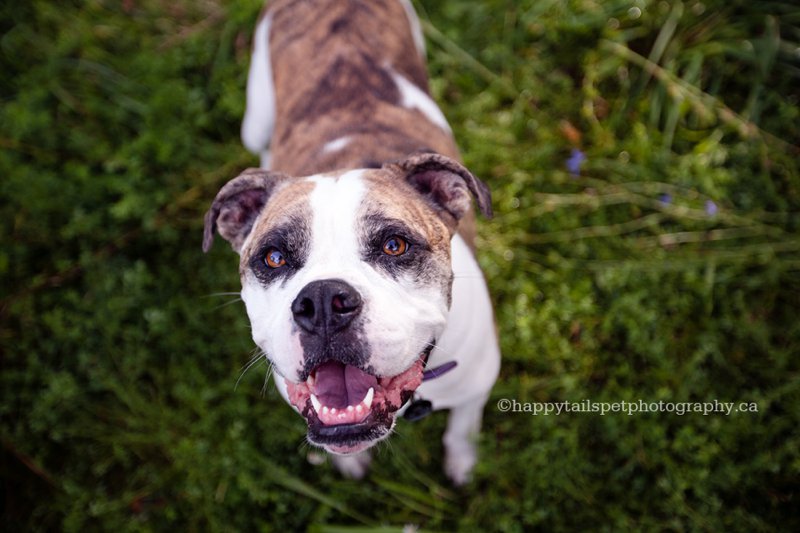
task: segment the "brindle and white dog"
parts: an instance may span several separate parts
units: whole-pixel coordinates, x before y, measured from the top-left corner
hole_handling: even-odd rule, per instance
[[[332,453],[341,472],[359,478],[370,463],[368,448],[389,435],[397,417],[413,401],[412,409],[451,409],[444,439],[447,475],[456,483],[466,482],[477,458],[475,444],[484,405],[499,371],[499,354],[489,293],[471,247],[474,228],[471,195],[486,216],[492,214],[488,188],[456,161],[459,156],[447,120],[429,96],[420,23],[408,0],[275,0],[264,10],[255,32],[242,137],[247,148],[262,156],[262,169],[248,169],[221,189],[206,216],[203,249],[209,250],[216,230],[239,253],[242,290],[254,340],[273,365],[277,389],[308,421],[308,441]]]

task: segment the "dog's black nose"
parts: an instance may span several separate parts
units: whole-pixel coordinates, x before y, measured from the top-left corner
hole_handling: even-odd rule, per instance
[[[329,335],[346,327],[361,310],[362,302],[360,294],[351,286],[343,281],[332,279],[311,282],[302,289],[292,304],[291,308],[295,321],[301,328],[310,333]]]

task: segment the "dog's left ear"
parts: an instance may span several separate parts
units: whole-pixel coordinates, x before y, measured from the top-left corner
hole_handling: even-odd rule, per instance
[[[386,166],[402,173],[408,183],[426,198],[452,231],[456,228],[460,219],[471,209],[471,195],[475,198],[477,205],[486,218],[492,217],[491,195],[488,187],[457,161],[436,153],[414,154],[403,161],[390,163]]]
[[[204,233],[202,246],[203,252],[208,252],[213,244],[215,230],[225,239],[230,242],[233,249],[239,253],[258,216],[277,187],[289,177],[284,174],[271,172],[258,168],[251,168],[246,170],[222,187],[205,216]]]

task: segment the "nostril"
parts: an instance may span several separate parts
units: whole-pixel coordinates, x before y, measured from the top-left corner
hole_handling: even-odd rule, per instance
[[[293,311],[295,315],[307,318],[313,318],[315,314],[315,307],[313,301],[309,298],[305,298],[300,300]]]
[[[357,310],[360,305],[360,298],[354,295],[349,295],[345,293],[341,293],[334,296],[331,301],[331,307],[333,312],[339,314],[346,314]]]

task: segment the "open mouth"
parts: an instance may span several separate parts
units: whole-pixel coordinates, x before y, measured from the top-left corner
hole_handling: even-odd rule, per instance
[[[297,383],[287,382],[287,389],[290,401],[308,421],[308,439],[314,444],[320,445],[335,453],[346,454],[361,451],[388,434],[394,424],[394,413],[411,397],[422,381],[426,354],[422,354],[405,372],[389,377],[377,377],[354,366],[332,361],[324,363],[313,370],[305,382]]]

